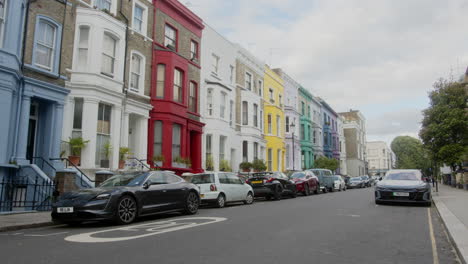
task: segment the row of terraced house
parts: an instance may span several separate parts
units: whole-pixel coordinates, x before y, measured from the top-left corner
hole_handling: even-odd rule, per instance
[[[279,171],[312,168],[317,157],[324,156],[340,160],[340,174],[365,174],[365,120],[357,110],[339,114],[322,99],[312,93],[279,68],[271,68],[244,48],[227,40],[177,0],[0,0],[0,178],[4,192],[0,194],[1,199],[16,192],[10,180],[8,191],[4,180],[18,178],[53,179],[59,172],[76,173],[83,187],[92,185],[87,176],[83,185],[83,175],[88,175],[91,180],[102,169],[114,171],[133,165],[128,159],[134,159],[138,163],[180,173],[227,169],[237,170],[243,161],[265,160],[268,170]],[[357,160],[358,173],[351,172],[347,166],[350,156]],[[346,148],[354,150],[348,157]],[[81,157],[71,163],[71,157]]]

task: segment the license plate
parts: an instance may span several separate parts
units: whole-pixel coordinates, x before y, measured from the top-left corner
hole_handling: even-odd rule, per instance
[[[57,210],[58,213],[73,213],[73,207],[58,207]]]
[[[393,196],[402,197],[409,197],[409,193],[405,192],[395,192],[394,191]]]
[[[200,197],[203,198],[206,196],[203,194],[201,194]]]
[[[250,183],[255,184],[261,184],[264,182],[262,181],[253,181]]]

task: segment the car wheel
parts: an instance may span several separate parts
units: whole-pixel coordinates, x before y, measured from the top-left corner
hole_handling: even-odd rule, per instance
[[[345,192],[347,189],[347,187],[345,185],[343,189]]]
[[[216,204],[215,204],[217,208],[221,208],[225,207],[225,204],[226,200],[224,195],[223,194],[219,194],[216,200]]]
[[[124,224],[129,224],[133,222],[136,218],[137,214],[137,205],[135,200],[132,196],[126,195],[120,198],[117,204],[117,211],[115,217],[115,221],[119,224],[123,225]]]
[[[297,196],[297,190],[292,190],[292,192],[290,196],[292,198],[296,198]]]
[[[282,191],[283,191],[282,187],[279,183],[275,188],[275,191],[273,195],[274,200],[280,200],[282,195]]]
[[[249,192],[246,197],[245,202],[244,200],[244,204],[249,205],[253,203],[254,199],[254,198],[251,192]]]
[[[184,210],[185,214],[192,215],[197,213],[200,205],[200,199],[197,193],[193,191],[190,191],[187,196]]]
[[[334,187],[331,187],[329,191],[332,192],[334,192]]]
[[[308,184],[305,184],[304,189],[303,195],[305,196],[309,196],[310,194],[310,189]]]
[[[325,193],[329,192],[328,191],[328,188],[326,187],[325,186],[322,192]]]

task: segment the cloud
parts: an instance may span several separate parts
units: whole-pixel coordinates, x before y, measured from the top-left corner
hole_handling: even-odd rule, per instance
[[[212,26],[222,32],[230,40],[241,44],[273,67],[281,67],[291,76],[315,94],[323,98],[339,112],[354,109],[362,109],[364,115],[368,117],[368,137],[380,137],[402,133],[417,135],[421,118],[420,112],[427,104],[427,94],[431,89],[434,82],[440,77],[448,77],[451,72],[456,78],[462,73],[468,64],[468,39],[466,35],[466,25],[468,25],[468,4],[467,0],[408,0],[404,1],[386,0],[254,0],[190,0],[194,5],[193,10]],[[383,117],[391,118],[391,122],[387,123]],[[401,124],[399,128],[390,123]],[[373,118],[380,115],[383,119]]]

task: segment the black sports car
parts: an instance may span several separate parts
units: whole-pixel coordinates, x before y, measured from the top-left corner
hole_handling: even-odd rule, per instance
[[[287,176],[280,172],[263,172],[259,173],[253,173],[251,177],[246,182],[253,187],[255,197],[264,197],[268,200],[272,199],[279,200],[284,196],[289,196],[294,198],[297,196],[297,192],[295,183],[290,180]]]
[[[52,211],[52,221],[57,222],[75,224],[88,220],[113,220],[119,224],[128,224],[134,221],[136,217],[164,212],[175,211],[182,211],[187,214],[193,214],[197,213],[200,203],[199,190],[197,186],[187,182],[173,173],[164,171],[151,171],[149,172],[138,172],[113,176],[104,182],[97,188],[79,190],[74,192],[64,193],[53,206]]]
[[[375,189],[375,200],[376,204],[392,202],[421,203],[428,205],[431,205],[431,186],[424,178],[419,170],[389,170],[383,180],[378,182]]]

